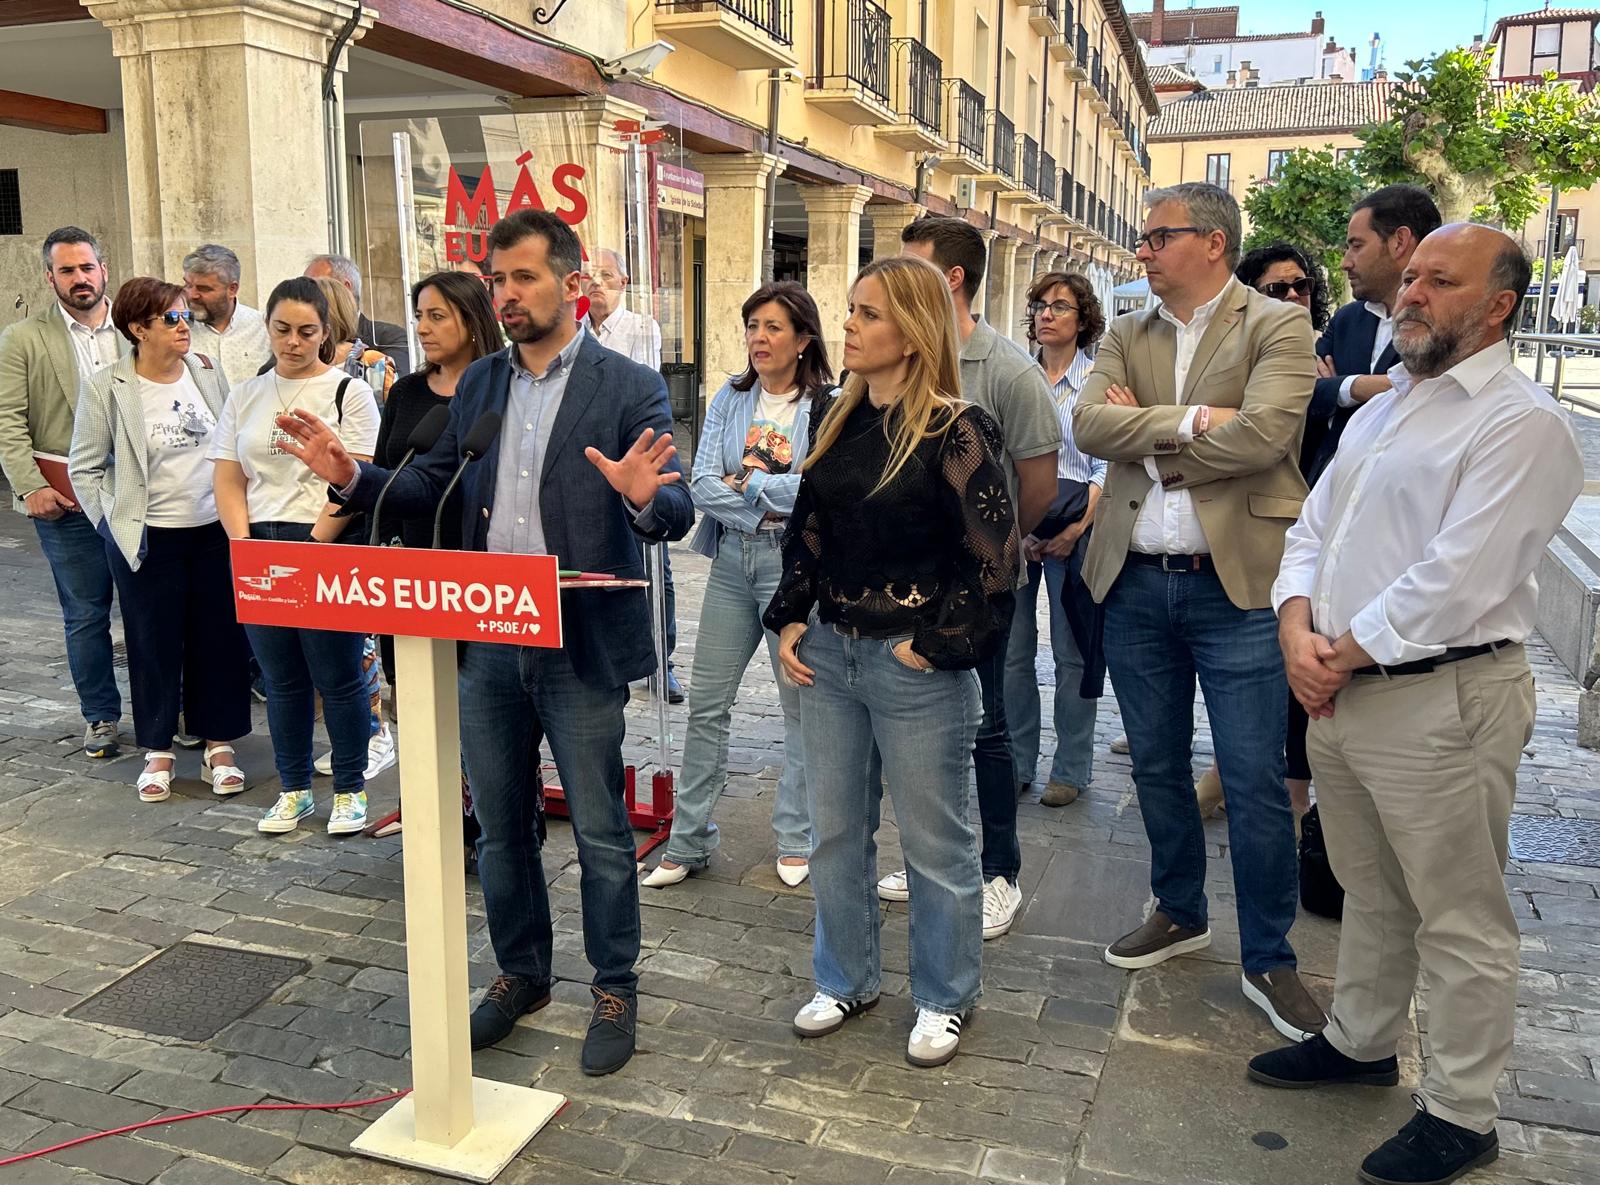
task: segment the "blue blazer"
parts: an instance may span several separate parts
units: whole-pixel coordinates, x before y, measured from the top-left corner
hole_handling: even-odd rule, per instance
[[[1366,309],[1364,302],[1352,301],[1337,310],[1315,346],[1318,358],[1332,356],[1337,377],[1317,380],[1308,413],[1307,428],[1302,442],[1301,467],[1309,484],[1315,484],[1315,480],[1331,461],[1345,426],[1360,407],[1340,407],[1338,403],[1339,390],[1346,377],[1384,373],[1400,361],[1391,342],[1373,366],[1371,359],[1378,329],[1378,318]]]
[[[540,478],[539,506],[547,545],[563,567],[642,579],[645,575],[638,538],[659,542],[683,539],[693,523],[694,511],[685,479],[659,488],[640,525],[583,450],[591,445],[615,460],[649,427],[659,435],[673,430],[666,387],[660,375],[608,349],[585,334],[553,424]],[[656,671],[646,591],[632,589],[562,593],[564,646],[581,681],[592,686],[612,690]],[[460,458],[460,440],[484,411],[505,412],[512,373],[508,350],[473,362],[463,375],[451,404],[449,428],[432,450],[399,475],[384,504],[384,514],[399,517],[432,513]],[[500,441],[498,437],[484,457],[469,466],[462,480],[463,547],[484,551],[494,504]],[[390,470],[360,462],[360,476],[346,503],[354,509],[370,509]],[[683,475],[675,457],[667,468]]]

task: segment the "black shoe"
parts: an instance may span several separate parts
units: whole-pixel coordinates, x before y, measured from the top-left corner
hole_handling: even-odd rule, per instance
[[[1412,1095],[1420,1110],[1400,1131],[1368,1156],[1362,1164],[1358,1177],[1371,1185],[1446,1185],[1471,1170],[1496,1160],[1500,1151],[1495,1130],[1480,1134],[1430,1114],[1420,1096]]]
[[[598,987],[591,987],[596,1003],[582,1050],[581,1067],[585,1075],[602,1076],[619,1070],[630,1060],[635,1050],[635,1033],[637,1017],[636,996],[614,994]]]
[[[472,1013],[470,1021],[471,1047],[475,1050],[494,1045],[511,1033],[518,1017],[544,1007],[551,1001],[550,984],[518,976],[498,975]]]
[[[1305,1041],[1258,1055],[1249,1062],[1247,1072],[1249,1079],[1274,1087],[1300,1089],[1333,1084],[1353,1084],[1394,1087],[1399,1081],[1397,1059],[1393,1056],[1375,1061],[1357,1061],[1346,1056],[1332,1046],[1322,1034],[1316,1034]]]

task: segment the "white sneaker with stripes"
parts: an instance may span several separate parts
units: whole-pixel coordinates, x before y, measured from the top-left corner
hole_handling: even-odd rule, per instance
[[[793,1021],[793,1029],[797,1036],[804,1038],[820,1037],[837,1031],[850,1018],[874,1007],[878,1001],[878,997],[858,1002],[842,1001],[819,990],[810,1001],[800,1009]]]
[[[943,1013],[928,1009],[919,1009],[916,1022],[911,1034],[907,1049],[907,1060],[913,1065],[921,1067],[937,1067],[949,1062],[957,1053],[964,1019],[962,1015]]]

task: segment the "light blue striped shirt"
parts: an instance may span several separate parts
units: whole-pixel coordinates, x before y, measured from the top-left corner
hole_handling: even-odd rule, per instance
[[[1104,487],[1108,465],[1106,461],[1091,457],[1078,450],[1073,437],[1072,424],[1073,412],[1084,385],[1094,366],[1094,359],[1083,350],[1079,350],[1061,379],[1052,386],[1052,393],[1061,427],[1063,442],[1058,461],[1058,478],[1074,480]]]
[[[516,344],[508,347],[512,373],[500,443],[493,510],[486,540],[488,551],[543,555],[546,549],[539,494],[543,465],[556,415],[565,394],[568,378],[587,332],[581,323],[577,334],[541,375],[534,375],[521,364]]]

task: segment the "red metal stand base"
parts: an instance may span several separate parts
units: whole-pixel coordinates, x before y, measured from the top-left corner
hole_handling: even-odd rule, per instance
[[[647,854],[666,841],[669,835],[675,807],[675,794],[672,770],[658,770],[652,775],[651,800],[647,807],[637,803],[637,770],[632,764],[625,767],[625,801],[629,822],[634,829],[652,832],[637,845],[636,859],[642,861]],[[545,802],[547,814],[552,817],[570,818],[562,787],[552,779],[545,782]],[[546,766],[547,776],[553,777],[554,766]]]

